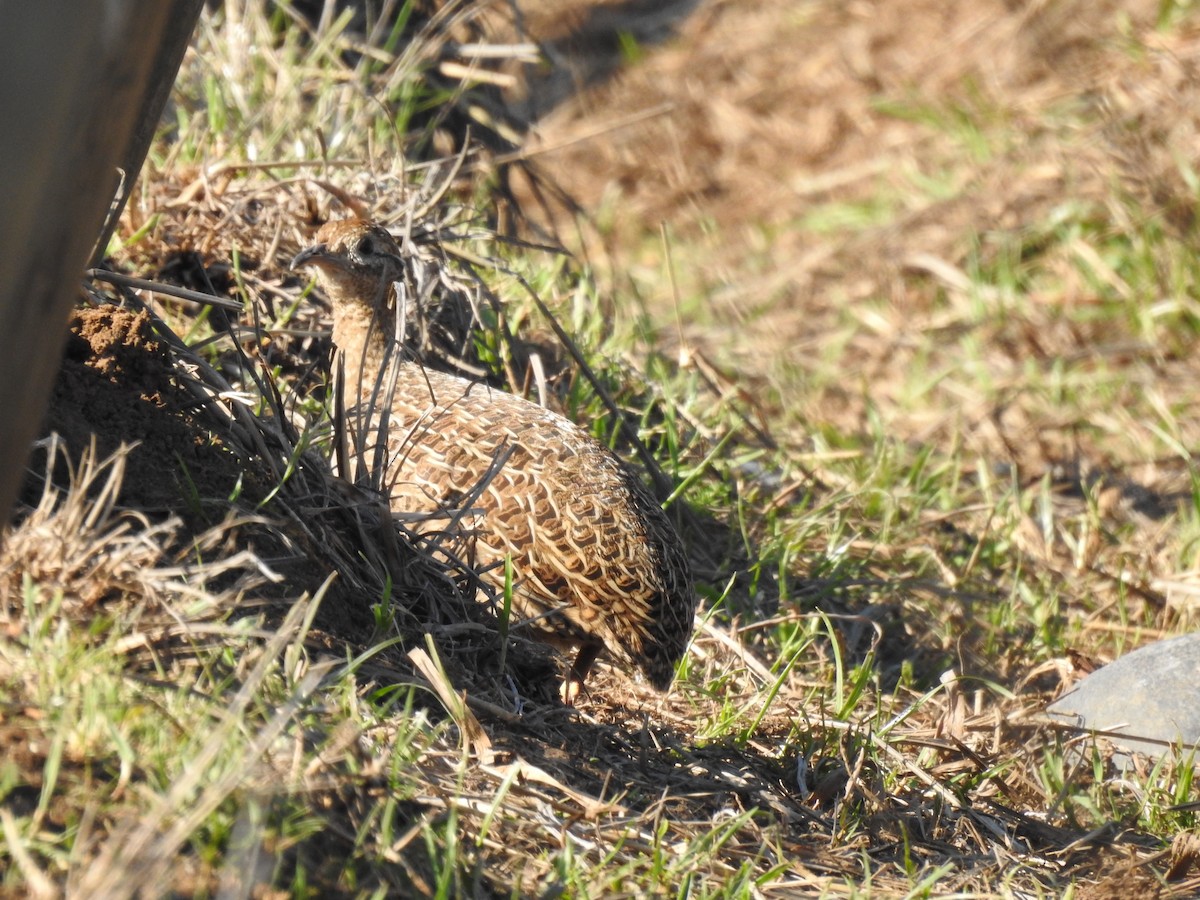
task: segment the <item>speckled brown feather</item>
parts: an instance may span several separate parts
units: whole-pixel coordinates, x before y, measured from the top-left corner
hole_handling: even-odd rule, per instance
[[[571,676],[581,682],[601,647],[638,665],[657,689],[667,689],[690,637],[695,606],[688,561],[672,524],[638,478],[607,448],[562,416],[513,395],[402,361],[389,409],[387,486],[395,512],[457,511],[466,497],[472,513],[458,520],[463,533],[472,534],[476,565],[497,588],[503,588],[505,556],[511,556],[514,575],[514,610],[541,640],[581,648]],[[362,404],[368,403],[395,329],[393,282],[403,274],[399,248],[383,228],[353,219],[328,223],[318,232],[315,244],[298,255],[292,265],[314,265],[334,308],[334,341],[344,356],[345,380]],[[425,528],[445,528],[447,519],[431,519]],[[496,459],[508,453],[502,468],[494,472]],[[472,491],[492,473],[478,497]]]

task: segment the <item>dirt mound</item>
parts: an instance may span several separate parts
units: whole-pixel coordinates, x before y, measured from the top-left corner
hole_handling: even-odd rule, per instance
[[[109,456],[123,444],[134,444],[118,503],[150,514],[173,512],[209,520],[218,519],[225,510],[205,509],[218,499],[232,496],[241,478],[252,492],[257,487],[254,477],[225,445],[213,424],[207,422],[195,396],[186,389],[161,340],[155,335],[150,314],[109,306],[79,309],[72,318],[61,370],[55,382],[42,434],[58,433],[72,459],[78,459],[94,440],[99,456]],[[42,440],[29,466],[34,474],[25,487],[26,501],[40,492],[48,444]],[[55,480],[65,483],[68,473],[59,468]]]

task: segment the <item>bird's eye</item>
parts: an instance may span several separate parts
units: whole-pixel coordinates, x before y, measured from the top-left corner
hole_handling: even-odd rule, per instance
[[[355,249],[358,254],[364,256],[373,254],[375,249],[373,240],[369,237],[363,237],[357,242]]]

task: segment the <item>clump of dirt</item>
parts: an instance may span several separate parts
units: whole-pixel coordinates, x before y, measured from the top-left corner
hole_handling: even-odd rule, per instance
[[[133,445],[118,503],[148,513],[179,513],[196,525],[220,519],[228,505],[220,501],[231,496],[239,487],[257,494],[258,480],[226,446],[195,396],[185,388],[163,342],[155,335],[150,315],[113,306],[79,309],[71,321],[62,367],[54,386],[42,434],[56,433],[66,445],[68,459],[77,459],[94,443],[100,457],[110,456],[123,444]],[[40,477],[46,466],[47,441],[42,440],[33,457],[23,499],[32,503],[41,490]],[[64,485],[70,476],[62,464],[56,465],[53,478]]]

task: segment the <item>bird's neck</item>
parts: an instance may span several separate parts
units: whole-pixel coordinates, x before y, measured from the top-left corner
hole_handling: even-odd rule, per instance
[[[352,391],[371,390],[383,365],[388,358],[388,348],[395,340],[394,312],[391,304],[370,305],[365,303],[353,302],[334,305],[332,337],[338,352],[342,355],[345,374],[345,383]]]

